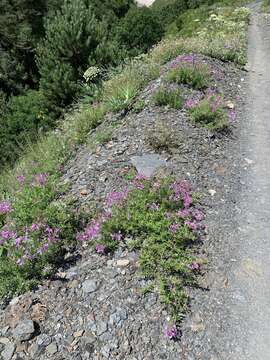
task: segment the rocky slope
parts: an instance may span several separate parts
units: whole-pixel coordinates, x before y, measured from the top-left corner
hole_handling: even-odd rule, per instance
[[[194,332],[203,332],[204,326],[197,312],[188,315],[182,326],[183,335],[172,341],[164,337],[163,331],[168,315],[154,293],[143,294],[143,290],[149,281],[141,276],[138,270],[138,253],[128,252],[123,245],[115,253],[108,256],[101,256],[95,253],[92,248],[82,246],[73,253],[66,256],[66,263],[59,271],[55,278],[43,283],[36,291],[30,292],[14,299],[6,308],[0,311],[0,356],[3,360],[36,359],[70,359],[74,360],[87,359],[125,359],[129,360],[158,359],[193,359],[186,350]],[[154,106],[152,100],[153,93],[163,83],[162,76],[143,90],[137,103],[145,105],[141,111],[115,115],[109,114],[102,125],[89,135],[89,142],[78,151],[75,157],[64,169],[63,181],[70,183],[70,191],[66,196],[74,198],[79,206],[94,208],[99,205],[109,191],[116,190],[125,185],[127,172],[135,165],[141,168],[142,172],[156,170],[161,174],[171,174],[180,179],[187,179],[195,190],[202,194],[201,202],[206,210],[209,233],[200,252],[202,258],[206,257],[223,225],[220,210],[225,201],[235,201],[231,197],[231,175],[237,172],[238,165],[235,161],[235,147],[244,95],[242,89],[246,75],[234,65],[198,55],[197,60],[207,65],[211,70],[212,83],[210,88],[224,94],[224,100],[229,109],[236,108],[238,114],[237,121],[231,124],[228,132],[215,134],[202,127],[196,126],[191,122],[186,109],[176,110]],[[201,289],[187,289],[192,299],[200,299],[205,291],[211,286],[208,275],[200,279]],[[186,100],[196,100],[202,97],[202,92],[190,89],[186,86],[180,86]],[[167,142],[159,139],[158,133],[164,136],[164,130],[160,130],[160,126],[166,130]],[[111,134],[100,140],[100,134],[109,129]],[[156,146],[155,140],[160,145],[161,140],[164,146]],[[170,63],[163,68],[165,73]],[[203,305],[202,311],[208,311]],[[153,141],[153,134],[157,136]],[[195,309],[199,304],[198,300]]]

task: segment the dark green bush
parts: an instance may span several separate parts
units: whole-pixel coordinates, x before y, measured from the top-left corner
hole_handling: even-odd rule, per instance
[[[152,46],[160,40],[163,34],[163,26],[158,17],[151,9],[144,7],[138,8],[133,6],[127,13],[125,17],[121,20],[119,25],[116,30],[116,38],[120,46],[125,48],[129,55],[136,55],[142,52],[145,52]]]
[[[7,105],[6,113],[0,118],[0,154],[1,152],[0,166],[6,163],[14,161],[18,155],[18,154],[27,142],[32,141],[37,137],[39,131],[51,127],[52,119],[44,109],[43,98],[40,92],[34,90],[30,90],[24,95],[22,95],[11,97]]]

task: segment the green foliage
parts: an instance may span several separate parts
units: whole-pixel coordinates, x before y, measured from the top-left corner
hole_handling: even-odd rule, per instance
[[[167,90],[166,88],[162,87],[161,87],[154,93],[153,98],[154,104],[158,106],[168,106],[175,109],[181,109],[183,106],[183,100],[182,95],[180,90]]]
[[[180,141],[178,137],[176,135],[174,130],[162,121],[158,121],[154,128],[147,134],[147,141],[152,148],[157,152],[164,151],[164,150],[170,153],[171,153],[173,149],[178,148],[180,145]]]
[[[132,111],[135,113],[139,113],[145,108],[146,104],[144,100],[138,100],[133,104],[132,109]]]
[[[169,70],[165,77],[166,80],[170,82],[175,82],[178,84],[184,84],[188,85],[197,90],[201,90],[206,88],[209,84],[208,77],[209,79],[209,72],[207,66],[203,65],[193,64],[194,65],[187,64],[183,64],[175,68]]]
[[[205,99],[201,101],[195,106],[189,110],[191,118],[195,123],[198,123],[211,130],[219,131],[225,129],[229,126],[228,119],[224,110],[221,104],[217,101],[215,97],[210,97],[212,98]]]
[[[32,90],[30,90],[24,95],[11,97],[6,106],[6,112],[0,118],[0,151],[2,155],[0,161],[0,167],[15,160],[22,151],[27,143],[35,140],[38,134],[42,129],[45,130],[51,127],[51,123],[52,119],[44,108],[43,102],[44,104],[43,98],[40,92]]]
[[[262,6],[262,11],[266,12],[270,12],[270,1],[268,0],[264,0]]]
[[[170,185],[169,179],[153,182],[140,178],[136,178],[132,181],[136,188],[129,192],[123,205],[113,207],[112,217],[105,222],[102,226],[99,244],[104,244],[106,251],[112,251],[119,245],[119,241],[114,239],[112,234],[120,234],[128,239],[126,244],[129,248],[138,250],[140,254],[139,261],[142,274],[148,278],[153,280],[153,284],[157,285],[161,300],[166,306],[175,320],[181,319],[181,312],[185,309],[187,297],[184,290],[185,286],[192,283],[193,279],[193,275],[189,265],[192,261],[192,257],[190,247],[196,238],[192,231],[185,224],[185,220],[176,215],[177,210],[182,208],[183,204],[181,199],[173,200],[173,192]],[[176,229],[171,230],[172,223]],[[169,212],[172,216],[166,216]]]
[[[33,163],[33,177],[27,176],[23,184],[16,183],[16,197],[11,199],[12,209],[6,220],[5,226],[2,228],[17,234],[12,236],[1,245],[0,261],[5,267],[0,266],[0,296],[9,296],[29,289],[44,277],[54,272],[56,268],[62,260],[66,247],[71,245],[74,240],[74,232],[78,225],[77,217],[72,208],[72,204],[66,204],[60,201],[53,201],[63,189],[58,184],[59,176],[56,172],[51,175],[36,173],[34,172],[39,168],[38,163],[36,169]],[[44,175],[45,182],[37,182]],[[10,287],[7,280],[10,280]]]
[[[160,40],[163,34],[163,27],[158,17],[154,14],[152,10],[146,7],[132,7],[127,13],[125,17],[120,21],[119,25],[116,30],[116,39],[120,45],[124,47],[130,55],[136,55],[142,52],[145,52],[152,46]]]

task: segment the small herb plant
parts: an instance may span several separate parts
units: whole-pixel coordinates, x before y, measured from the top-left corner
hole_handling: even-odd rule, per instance
[[[207,66],[203,64],[198,64],[195,62],[193,63],[189,61],[184,61],[177,66],[170,69],[166,75],[165,79],[170,82],[174,82],[174,83],[187,85],[191,87],[196,90],[202,90],[206,88],[209,84],[209,72]]]
[[[220,95],[213,95],[204,99],[197,103],[191,104],[190,103],[189,112],[192,120],[196,123],[200,124],[205,127],[211,130],[222,130],[226,129],[229,125],[228,118],[222,104],[222,99]]]
[[[152,148],[156,151],[159,152],[164,150],[170,153],[175,149],[180,147],[180,141],[175,132],[175,131],[164,122],[160,121],[158,121],[156,126],[150,131],[147,134],[147,141]]]
[[[205,227],[202,223],[204,216],[201,210],[196,209],[193,199],[193,195],[189,184],[184,181],[155,180],[151,181],[138,174],[123,191],[113,192],[108,195],[102,212],[91,220],[83,232],[78,233],[77,237],[78,241],[91,241],[95,247],[97,252],[105,254],[114,251],[120,244],[140,253],[139,262],[142,274],[153,281],[153,285],[158,288],[161,302],[165,304],[175,322],[180,320],[183,312],[187,306],[187,296],[183,287],[194,283],[194,264],[197,264],[196,272],[200,266],[195,262],[192,254],[191,247],[198,237],[198,232]]]
[[[181,109],[183,106],[184,101],[183,100],[182,95],[180,90],[169,90],[165,89],[167,88],[161,87],[154,93],[153,98],[154,104],[158,106],[168,106],[175,109]]]

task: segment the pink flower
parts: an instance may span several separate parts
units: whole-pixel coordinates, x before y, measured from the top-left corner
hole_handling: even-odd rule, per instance
[[[185,221],[185,225],[190,229],[193,231],[197,230],[198,226],[199,225],[195,222],[189,221]]]
[[[39,229],[40,228],[39,224],[33,223],[30,228],[31,231],[35,231]]]
[[[25,180],[25,176],[23,175],[18,175],[16,178],[20,185],[24,184]]]
[[[174,182],[170,187],[173,193],[170,198],[171,198],[171,200],[177,201],[182,200],[185,208],[187,208],[191,205],[192,201],[191,195],[189,194],[190,190],[190,186],[187,181],[183,181],[179,182]]]
[[[228,114],[229,121],[234,122],[236,119],[236,111],[235,110],[231,110]]]
[[[198,101],[190,99],[185,102],[185,106],[187,109],[191,109],[195,107],[198,103]]]
[[[117,232],[119,233],[115,233],[111,234],[111,236],[112,240],[117,241],[121,241],[122,237],[122,236],[121,232]]]
[[[12,210],[11,205],[10,203],[6,201],[2,201],[1,203],[0,201],[0,215],[4,215],[11,212]]]
[[[176,223],[174,223],[170,225],[169,229],[171,233],[176,233],[178,229],[179,225]]]
[[[193,271],[199,271],[201,269],[201,265],[200,264],[196,262],[192,262],[188,267]]]
[[[128,194],[128,189],[123,190],[125,191],[116,192],[118,191],[112,192],[111,192],[107,195],[106,202],[106,207],[107,205],[110,209],[113,205],[117,205],[121,206],[125,200]]]
[[[164,332],[164,336],[169,339],[175,339],[177,336],[177,330],[176,325],[168,326],[169,325],[165,326]]]
[[[95,248],[97,253],[102,253],[102,255],[105,251],[105,246],[101,244],[97,244]]]
[[[160,209],[160,205],[156,203],[153,203],[149,205],[149,209],[153,211],[156,211]]]
[[[181,218],[185,218],[189,216],[189,214],[190,214],[188,209],[182,209],[184,210],[179,210],[176,214],[177,216]]]
[[[35,175],[34,181],[35,179],[35,184],[39,186],[44,186],[46,183],[47,179],[49,175],[46,173],[42,173]]]
[[[204,219],[204,215],[202,211],[198,209],[194,209],[192,212],[192,217],[193,215],[194,220],[198,221],[202,221]]]

